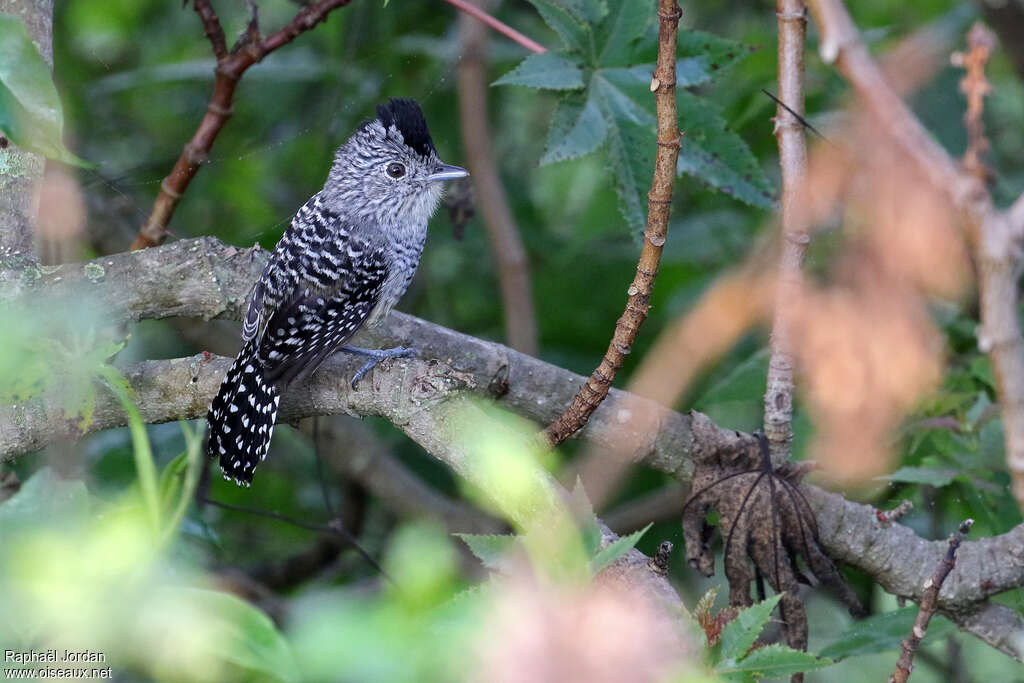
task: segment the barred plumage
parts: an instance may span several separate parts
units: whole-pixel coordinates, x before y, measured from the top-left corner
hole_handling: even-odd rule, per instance
[[[378,118],[366,123],[339,149],[324,188],[301,207],[275,249],[254,289],[243,325],[243,345],[208,413],[209,434],[208,453],[218,458],[225,477],[245,486],[251,482],[254,468],[267,454],[282,391],[291,382],[308,376],[339,348],[370,357],[352,383],[383,358],[409,354],[409,349],[366,350],[343,346],[363,325],[383,319],[406,290],[418,266],[426,235],[426,226],[440,199],[440,181],[465,176],[465,170],[440,163],[418,105],[410,100],[393,100],[377,109]]]

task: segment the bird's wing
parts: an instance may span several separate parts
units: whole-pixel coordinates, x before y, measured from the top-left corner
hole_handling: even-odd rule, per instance
[[[279,245],[279,250],[290,252],[279,258],[284,270],[275,270],[277,277],[262,277],[254,291],[253,304],[258,294],[262,300],[256,317],[259,353],[266,377],[270,382],[286,384],[305,371],[310,371],[343,344],[361,327],[376,305],[390,269],[385,249],[365,237],[366,231],[350,229],[335,215],[322,211],[303,221],[306,226],[293,235],[286,234]]]

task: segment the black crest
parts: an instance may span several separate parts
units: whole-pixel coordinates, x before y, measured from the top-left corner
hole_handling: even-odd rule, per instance
[[[425,157],[430,155],[435,149],[422,112],[417,102],[411,99],[403,98],[392,98],[385,104],[379,104],[376,108],[377,117],[387,130],[393,125],[401,132],[406,144],[420,155]]]

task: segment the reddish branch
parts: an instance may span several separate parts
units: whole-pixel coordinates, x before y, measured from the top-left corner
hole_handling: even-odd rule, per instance
[[[793,307],[801,286],[801,265],[809,238],[806,222],[801,216],[801,191],[807,175],[807,149],[802,119],[804,112],[804,49],[806,29],[806,8],[802,0],[777,0],[779,104],[775,115],[775,132],[778,144],[782,181],[781,231],[783,237],[771,340],[771,352],[764,401],[764,431],[770,445],[773,460],[777,462],[788,458],[793,440],[792,421],[794,387],[792,329]]]
[[[949,537],[948,550],[932,576],[926,580],[918,614],[909,637],[902,641],[900,655],[895,670],[889,679],[890,683],[906,683],[913,668],[913,659],[926,632],[930,621],[936,612],[939,593],[944,582],[955,566],[956,552],[973,525],[973,519],[966,519],[960,526],[957,532]]]
[[[488,26],[535,53],[546,53],[546,48],[495,18],[467,0],[444,0],[461,11],[474,17]]]
[[[675,0],[659,0],[659,45],[657,65],[650,85],[657,104],[657,152],[654,174],[648,198],[648,216],[643,245],[634,280],[629,287],[626,308],[616,325],[616,329],[601,363],[576,394],[568,408],[545,429],[544,435],[550,445],[557,445],[583,427],[597,407],[607,395],[617,372],[631,348],[640,326],[647,317],[649,302],[666,237],[677,160],[680,147],[676,101],[675,55],[679,20],[682,12]]]
[[[163,180],[150,216],[131,245],[132,250],[160,245],[168,235],[167,227],[179,201],[201,164],[205,162],[219,132],[231,116],[236,86],[246,70],[272,52],[323,21],[332,10],[349,4],[352,0],[324,0],[302,7],[292,21],[275,33],[264,39],[260,37],[254,16],[246,35],[229,53],[219,19],[208,0],[194,0],[194,9],[200,17],[217,59],[215,85],[206,113],[192,138],[185,146],[171,173]]]

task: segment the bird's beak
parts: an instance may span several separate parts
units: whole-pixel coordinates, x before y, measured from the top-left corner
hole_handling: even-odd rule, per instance
[[[425,179],[428,181],[444,181],[457,179],[469,176],[468,171],[461,167],[442,163],[437,166],[434,171]]]

